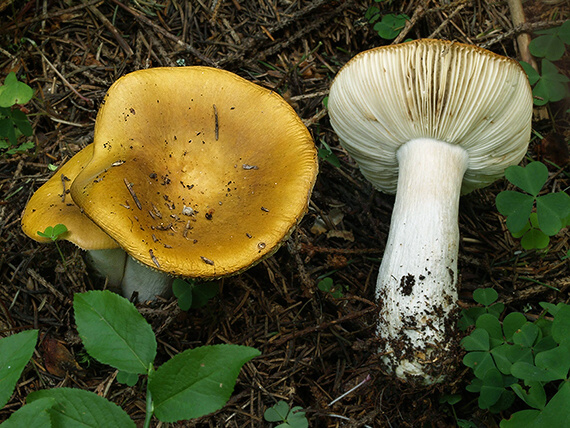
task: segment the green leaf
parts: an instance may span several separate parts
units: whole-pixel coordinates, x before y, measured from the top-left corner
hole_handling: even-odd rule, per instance
[[[324,278],[318,282],[317,287],[320,290],[324,292],[330,292],[334,286],[334,282],[332,278],[330,277],[326,277]]]
[[[477,378],[473,379],[470,384],[466,386],[466,390],[473,393],[480,393],[483,382],[481,379]]]
[[[340,162],[328,144],[323,140],[321,140],[321,145],[322,143],[323,147],[318,149],[318,156],[322,159],[328,162],[333,166],[336,167],[340,167]]]
[[[558,347],[538,353],[535,357],[535,362],[536,366],[545,370],[553,377],[556,379],[565,379],[568,377],[568,373],[570,369],[570,348],[564,345],[559,345]]]
[[[138,381],[139,376],[138,374],[130,373],[122,371],[119,371],[116,377],[117,382],[123,384],[133,387]]]
[[[542,75],[540,79],[533,88],[533,95],[541,99],[535,99],[535,105],[544,105],[549,102],[556,102],[565,98],[568,92],[566,83],[570,80],[564,75],[558,72],[556,66],[546,59],[542,59]]]
[[[507,344],[503,344],[492,349],[490,354],[493,356],[494,360],[496,366],[502,374],[507,375],[511,375],[511,369],[512,363],[509,358],[509,352],[512,345]]]
[[[531,223],[527,222],[523,228],[517,232],[515,231],[510,231],[513,237],[516,238],[520,238],[524,236],[530,229],[531,231]],[[532,216],[537,214],[534,212],[533,211],[530,215],[531,221],[532,223]]]
[[[538,82],[540,78],[540,74],[535,70],[533,66],[526,62],[522,61],[520,61],[520,63],[527,76],[529,80],[529,85],[533,85]]]
[[[289,405],[285,401],[281,400],[271,407],[267,408],[264,414],[264,419],[268,422],[281,422],[287,420],[287,416],[290,410]]]
[[[74,295],[74,307],[77,329],[87,351],[92,357],[121,371],[138,374],[147,372],[149,365],[153,363],[156,353],[157,346],[155,336],[150,326],[137,310],[134,305],[124,298],[109,291],[91,291]]]
[[[503,324],[503,329],[504,335],[507,341],[511,341],[513,334],[519,330],[527,321],[525,315],[519,312],[511,312],[504,317]]]
[[[570,305],[564,304],[558,306],[554,316],[554,320],[552,324],[552,335],[555,341],[560,344],[566,339],[570,338]]]
[[[307,419],[303,410],[300,406],[297,406],[292,408],[287,417],[287,425],[292,428],[308,428],[309,424]]]
[[[25,113],[17,109],[13,109],[11,113],[12,119],[14,124],[19,130],[22,134],[26,136],[30,136],[33,134],[33,130],[29,121]]]
[[[56,403],[55,399],[51,398],[43,398],[37,400],[22,407],[11,415],[7,420],[0,425],[1,428],[20,428],[24,427],[29,428],[48,428],[52,426],[50,414],[49,414],[48,410],[53,407]]]
[[[181,279],[177,278],[173,280],[172,289],[173,293],[178,300],[178,305],[182,311],[186,311],[190,309],[192,305],[192,285]]]
[[[56,403],[49,411],[51,416],[52,426],[55,428],[85,428],[89,427],[98,428],[135,428],[135,424],[123,410],[119,406],[92,392],[74,388],[56,388],[47,390],[39,390],[28,395],[27,400],[28,403],[33,403],[38,400],[48,398],[54,399]]]
[[[502,392],[496,403],[495,403],[489,407],[489,411],[493,413],[498,413],[503,411],[509,408],[513,405],[515,397],[514,393],[511,391],[504,388]]]
[[[469,420],[461,419],[457,419],[457,424],[458,428],[478,428],[478,426],[473,422]]]
[[[539,305],[547,311],[553,316],[555,317],[560,309],[565,306],[567,305],[563,303],[559,303],[556,305],[546,302],[539,302]]]
[[[442,403],[447,403],[451,405],[454,405],[460,402],[462,398],[460,394],[445,394],[439,398],[439,402]]]
[[[53,235],[53,227],[51,226],[49,226],[45,228],[44,232],[38,231],[37,230],[37,235],[38,235],[45,238],[52,239]]]
[[[506,420],[502,420],[500,423],[500,428],[534,428],[538,427],[533,423],[540,414],[540,410],[536,410],[524,410],[517,412],[512,415],[510,419]]]
[[[58,224],[53,227],[52,232],[53,237],[58,238],[65,233],[69,231],[68,230],[67,227],[63,224]]]
[[[191,308],[197,309],[206,305],[210,299],[216,295],[219,291],[219,284],[215,281],[209,281],[199,282],[193,281],[189,282],[178,278],[174,280],[172,287],[174,294],[178,299],[178,303],[180,308],[185,311]]]
[[[37,340],[38,330],[27,330],[4,338],[0,340],[0,408],[2,408],[9,400],[14,390],[16,384],[33,353]]]
[[[522,346],[529,348],[533,345],[538,336],[539,332],[539,328],[533,323],[528,322],[522,326],[517,332],[513,334],[513,342]]]
[[[0,143],[5,142],[4,138],[8,140],[9,144],[3,144],[2,148],[3,147],[15,146],[17,144],[17,140],[16,131],[14,127],[13,121],[10,119],[2,118],[0,121]]]
[[[473,293],[473,299],[478,303],[485,306],[489,306],[493,303],[498,299],[498,294],[495,289],[489,288],[477,288]]]
[[[466,354],[463,359],[463,363],[468,367],[472,368],[475,376],[480,379],[483,379],[488,371],[492,369],[496,369],[495,363],[489,352],[474,351]]]
[[[566,44],[570,45],[570,21],[566,20],[558,29],[557,33],[561,40]]]
[[[305,412],[303,412],[301,407],[297,406],[290,409],[288,404],[282,400],[281,400],[273,406],[267,409],[264,413],[264,419],[269,422],[285,422],[281,424],[277,427],[288,428],[308,428],[308,422],[305,416]]]
[[[537,213],[537,218],[540,229],[547,235],[550,236],[556,235],[565,225],[565,219],[570,213],[570,195],[560,192],[558,193],[552,193],[538,197],[536,201]]]
[[[153,397],[156,418],[164,422],[171,422],[196,418],[218,410],[227,402],[233,390],[236,379],[243,364],[260,354],[259,350],[249,347],[234,345],[211,345],[188,350],[176,355],[156,370],[149,379],[148,387]]]
[[[461,342],[464,348],[468,351],[486,351],[490,350],[490,342],[489,333],[485,330],[481,328],[476,328],[470,335],[464,338]]]
[[[479,307],[474,307],[462,310],[462,317],[458,320],[458,325],[461,331],[466,331],[470,326],[474,325],[478,317],[485,313],[486,313],[485,308]]]
[[[219,290],[219,283],[216,281],[204,281],[195,283],[192,289],[192,308],[197,309],[202,307],[206,305],[212,298],[218,294]]]
[[[476,328],[481,328],[487,331],[489,335],[491,347],[492,348],[501,344],[504,342],[503,337],[503,333],[501,325],[498,319],[494,315],[488,314],[483,314],[477,319],[476,324]]]
[[[479,407],[482,409],[488,409],[499,400],[505,389],[503,385],[503,377],[497,369],[490,369],[485,375],[483,379],[483,383],[478,401]]]
[[[542,338],[537,344],[533,346],[533,350],[535,354],[553,349],[557,347],[558,345],[554,339],[551,335],[549,335]]]
[[[511,363],[519,362],[523,362],[527,363],[532,364],[534,360],[533,354],[531,348],[526,347],[516,344],[509,347],[506,351],[507,357]],[[512,369],[511,372],[512,375]]]
[[[525,362],[515,362],[511,367],[511,374],[514,376],[527,382],[533,381],[548,382],[559,379],[556,375],[542,368],[536,367],[535,365]]]
[[[545,407],[546,403],[546,394],[544,388],[540,382],[534,381],[528,382],[529,386],[528,391],[524,390],[520,384],[516,383],[510,386],[518,397],[531,407],[541,410]]]
[[[494,316],[498,319],[499,319],[501,314],[504,310],[505,305],[501,302],[497,302],[486,308],[489,314],[493,315]]]
[[[555,35],[542,35],[532,40],[529,45],[529,49],[532,55],[536,57],[544,57],[551,61],[556,61],[560,59],[564,55],[565,49],[564,43]]]
[[[525,167],[515,165],[508,167],[505,171],[505,177],[514,185],[528,193],[536,197],[548,179],[548,169],[543,163],[536,161],[530,163]]]
[[[566,427],[570,426],[570,383],[566,380],[562,385],[558,391],[535,420],[535,427]]]
[[[372,6],[370,7],[369,7],[365,13],[365,18],[369,23],[373,23],[379,19],[379,12],[380,12],[379,8]]]
[[[544,249],[549,245],[550,239],[545,233],[538,229],[533,228],[527,231],[523,236],[521,240],[521,245],[525,250],[540,249]]]
[[[499,212],[507,217],[506,224],[509,230],[513,233],[518,232],[527,226],[529,217],[532,211],[535,200],[533,196],[514,191],[501,191],[496,197],[496,205]]]
[[[10,107],[16,104],[25,104],[30,101],[33,96],[33,90],[27,84],[18,81],[14,72],[10,72],[6,78],[3,86],[0,86],[0,107]]]
[[[391,40],[397,37],[398,35],[404,27],[407,19],[410,18],[403,14],[395,15],[397,14],[387,14],[382,17],[381,21],[374,25],[374,29],[382,39]]]
[[[18,146],[7,151],[8,154],[13,154],[19,152],[23,152],[34,147],[34,145],[33,141],[28,141],[23,143]],[[0,142],[1,144],[1,140]]]

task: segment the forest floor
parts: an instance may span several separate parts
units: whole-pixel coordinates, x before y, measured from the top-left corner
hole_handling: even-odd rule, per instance
[[[72,294],[98,287],[87,273],[81,250],[66,242],[60,242],[66,261],[64,267],[55,246],[35,242],[21,232],[20,217],[29,198],[53,173],[49,166],[60,166],[93,140],[93,129],[99,105],[111,84],[126,73],[149,67],[199,65],[223,68],[282,95],[294,108],[309,129],[318,148],[329,146],[341,165],[337,166],[320,158],[320,169],[307,215],[280,251],[242,274],[220,280],[220,293],[201,309],[181,312],[174,298],[136,305],[157,334],[159,362],[189,348],[206,344],[231,343],[256,347],[262,355],[243,366],[232,397],[223,409],[194,421],[152,426],[239,427],[272,426],[263,420],[264,411],[280,400],[304,408],[311,427],[445,427],[457,424],[451,405],[439,401],[444,394],[462,394],[454,413],[481,426],[494,426],[509,413],[494,414],[478,409],[476,396],[464,390],[473,375],[462,363],[462,351],[449,357],[455,372],[443,383],[427,387],[413,387],[392,377],[379,366],[375,330],[378,313],[374,295],[376,277],[389,229],[394,197],[374,190],[339,143],[323,105],[332,80],[340,68],[358,52],[407,39],[438,38],[472,44],[520,60],[526,47],[517,45],[517,35],[560,25],[570,14],[569,2],[530,0],[523,3],[528,22],[514,26],[508,2],[421,0],[379,2],[356,0],[162,0],[4,1],[0,2],[0,79],[13,71],[36,92],[25,108],[33,127],[33,149],[10,155],[0,153],[0,332],[4,336],[33,327],[71,353],[64,358],[53,355],[52,348],[39,344],[8,405],[0,411],[0,421],[22,406],[28,394],[38,389],[68,386],[97,392],[121,406],[140,427],[144,418],[145,398],[139,386],[130,387],[116,383],[114,369],[97,363],[84,364],[84,352],[73,321]],[[524,311],[531,320],[541,314],[540,302],[567,302],[570,283],[569,261],[563,258],[570,248],[568,229],[552,237],[546,251],[526,251],[510,234],[494,203],[497,193],[511,187],[503,180],[462,197],[460,207],[460,308],[474,306],[473,290],[492,286],[508,311]],[[561,165],[568,161],[569,99],[547,105],[545,118],[534,118],[531,144],[522,165],[534,160],[550,160]],[[383,13],[407,14],[409,21],[395,40],[383,40],[364,16],[372,5]],[[546,191],[568,189],[570,179],[550,163]],[[316,287],[324,274],[345,291],[338,299]],[[556,64],[568,74],[569,52]],[[328,404],[362,382],[361,386],[332,405]]]

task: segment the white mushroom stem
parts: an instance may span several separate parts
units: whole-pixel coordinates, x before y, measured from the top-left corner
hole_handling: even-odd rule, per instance
[[[429,374],[429,364],[434,363],[445,354],[446,348],[455,320],[452,314],[456,308],[457,294],[457,260],[459,240],[458,217],[458,208],[463,176],[467,168],[469,159],[466,151],[458,146],[435,140],[422,138],[409,141],[397,150],[399,169],[396,197],[387,244],[380,268],[377,285],[377,295],[381,309],[378,330],[379,337],[385,341],[384,360],[398,377],[421,376],[427,382],[436,381]]]
[[[173,278],[167,274],[150,268],[138,262],[130,256],[121,248],[101,250],[93,250],[87,251],[86,258],[86,262],[103,277],[107,279],[107,283],[110,288],[120,289],[123,296],[130,299],[136,291],[139,302],[150,300],[155,300],[157,296],[165,296],[170,292]]]

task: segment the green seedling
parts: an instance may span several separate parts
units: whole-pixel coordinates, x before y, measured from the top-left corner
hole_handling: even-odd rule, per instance
[[[255,349],[250,347],[224,344],[199,347],[181,352],[155,369],[154,362],[157,351],[157,342],[150,325],[127,299],[108,291],[91,291],[75,295],[73,304],[77,328],[86,350],[91,357],[118,370],[118,379],[132,385],[137,383],[140,375],[146,376],[146,416],[143,427],[149,428],[153,414],[159,421],[172,423],[177,421],[197,418],[220,409],[228,400],[233,390],[235,382],[243,364],[261,354]],[[48,390],[39,390],[28,395],[25,405],[14,413],[2,424],[2,428],[27,426],[34,427],[90,426],[135,428],[135,424],[121,408],[92,392],[73,388],[55,388]],[[0,368],[0,398],[7,402],[26,363],[32,355],[38,331],[23,332],[19,338],[14,336],[0,340],[0,361]],[[34,417],[40,418],[36,424]]]
[[[562,26],[535,32],[540,35],[529,43],[529,49],[532,55],[538,58],[542,58],[541,64],[540,73],[535,70],[531,65],[525,62],[520,63],[527,74],[529,79],[529,83],[533,86],[534,104],[538,106],[544,105],[550,102],[556,102],[561,100],[568,96],[568,89],[567,84],[569,80],[567,76],[559,71],[558,68],[551,62],[561,59],[565,52],[565,44],[570,44],[570,21],[566,21]]]
[[[64,234],[68,232],[68,230],[66,226],[62,224],[58,224],[54,226],[48,226],[43,232],[37,231],[37,234],[42,237],[49,239],[55,244],[57,249],[65,266],[65,259],[63,254],[57,242],[61,238],[62,238]]]
[[[219,284],[213,281],[209,282],[199,282],[191,280],[187,281],[178,278],[173,281],[172,289],[175,296],[178,300],[179,308],[185,311],[189,310],[190,308],[197,309],[206,305],[208,301],[216,295],[219,291]]]
[[[268,422],[281,422],[280,424],[275,426],[274,428],[308,428],[308,421],[300,406],[296,406],[291,409],[285,401],[281,400],[264,412],[264,419]]]
[[[370,24],[374,24],[374,29],[382,39],[393,40],[398,36],[405,25],[406,21],[410,19],[406,14],[383,14],[378,6],[370,6],[365,13],[365,18]],[[386,0],[375,0],[376,3],[386,3]],[[391,3],[389,0],[387,3]]]
[[[32,135],[33,131],[31,126],[25,113],[20,110],[16,105],[23,105],[30,101],[33,95],[33,91],[29,86],[22,82],[18,81],[14,72],[10,72],[7,76],[2,86],[0,86],[0,150],[4,151],[8,154],[13,154],[17,152],[26,150],[33,147],[33,143],[28,141],[18,145],[18,140],[21,135],[28,137]]]
[[[463,310],[462,315],[459,321],[459,326],[462,331],[466,331],[470,327],[475,325],[477,318],[484,314],[489,314],[498,319],[504,310],[505,307],[503,303],[497,302],[498,294],[493,288],[481,288],[475,290],[473,293],[473,300],[483,306],[477,306]]]
[[[406,23],[406,21],[410,19],[406,14],[388,14],[382,15],[380,9],[375,6],[370,6],[365,13],[365,19],[367,19],[369,23],[374,24],[373,28],[381,38],[388,40],[393,40],[400,34]],[[383,0],[374,0],[378,3]]]
[[[458,428],[477,428],[476,424],[468,420],[457,418],[457,415],[455,411],[454,405],[460,402],[462,398],[460,394],[445,394],[438,399],[441,404],[446,403],[450,405],[450,406]]]
[[[464,364],[472,369],[475,377],[466,390],[478,394],[478,405],[482,409],[498,412],[509,409],[517,397],[532,409],[515,412],[510,418],[499,423],[502,428],[522,427],[565,426],[570,417],[570,409],[567,404],[570,399],[570,382],[568,377],[570,369],[570,306],[562,303],[557,305],[541,303],[542,307],[553,316],[553,321],[542,317],[534,322],[527,321],[525,315],[519,312],[512,312],[505,316],[502,321],[494,314],[483,312],[475,319],[475,328],[470,335],[463,339],[462,344],[467,352],[463,360]],[[485,297],[492,297],[495,293],[488,293]],[[555,382],[554,389],[547,385]]]
[[[526,73],[530,84],[533,88],[532,92],[534,97],[534,104],[538,106],[543,106],[550,102],[555,102],[560,101],[568,96],[568,89],[567,84],[570,80],[566,75],[560,73],[557,67],[550,61],[546,59],[542,59],[541,64],[541,73],[537,72],[531,65],[521,60],[521,65]]]
[[[338,168],[339,166],[340,168],[340,162],[338,158],[332,151],[330,147],[325,141],[321,140],[321,143],[323,147],[318,149],[318,157],[329,163],[333,166]]]
[[[317,283],[317,288],[325,293],[329,293],[331,297],[336,298],[340,298],[344,297],[344,292],[348,287],[344,285],[339,285],[334,283],[333,279],[330,277],[326,277],[322,279]]]
[[[540,162],[532,162],[525,167],[511,166],[505,172],[505,177],[513,184],[527,193],[515,191],[504,191],[499,193],[496,198],[496,203],[498,211],[507,217],[506,222],[507,227],[514,237],[521,238],[521,245],[525,250],[545,248],[549,243],[549,237],[555,235],[570,222],[570,197],[566,192],[550,193],[538,197],[542,188],[548,179],[548,168]]]
[[[539,36],[532,40],[529,45],[529,50],[532,55],[539,58],[545,58],[550,61],[556,61],[562,58],[565,52],[565,44],[570,45],[570,21],[567,21],[559,27],[536,31]]]

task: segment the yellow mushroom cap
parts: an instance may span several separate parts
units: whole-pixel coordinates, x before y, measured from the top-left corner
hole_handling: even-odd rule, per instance
[[[46,228],[60,223],[65,225],[69,231],[62,237],[85,250],[93,250],[118,248],[118,244],[100,228],[81,212],[80,208],[76,205],[69,194],[69,187],[75,178],[92,157],[93,153],[93,145],[91,144],[79,152],[66,163],[43,185],[36,191],[30,199],[22,215],[22,231],[31,238],[39,242],[50,242],[50,239],[39,236],[38,231],[43,232]]]
[[[317,172],[317,155],[311,136],[293,109],[277,94],[226,71],[205,67],[182,67],[140,70],[121,77],[109,90],[96,120],[93,157],[71,186],[72,197],[86,214],[121,245],[134,258],[147,265],[175,275],[190,277],[213,278],[239,272],[275,251],[305,213]]]

